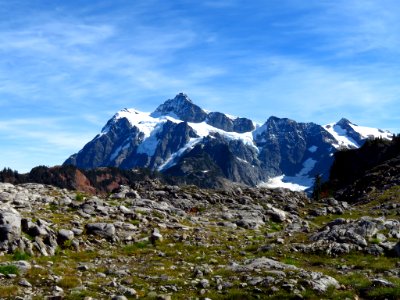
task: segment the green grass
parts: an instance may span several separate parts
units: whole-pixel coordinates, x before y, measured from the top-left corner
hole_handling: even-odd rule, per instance
[[[19,250],[15,251],[12,257],[12,258],[14,261],[23,260],[28,260],[32,257],[30,255],[24,252],[18,251]]]
[[[297,259],[291,257],[287,257],[283,259],[282,262],[286,264],[297,266],[299,266],[300,263],[299,262]]]
[[[151,244],[149,241],[143,241],[141,242],[137,242],[133,244],[124,246],[122,249],[122,252],[127,255],[130,255],[135,254],[139,251],[153,246]]]
[[[267,228],[268,228],[267,231],[269,233],[277,232],[282,230],[283,229],[283,225],[282,224],[271,221],[269,223],[268,221]]]
[[[342,284],[349,287],[354,290],[361,290],[366,288],[371,285],[371,283],[368,278],[365,277],[365,276],[358,273],[352,273],[347,275],[337,276],[336,279]]]
[[[76,277],[78,276],[70,275],[65,275],[61,280],[56,283],[62,288],[66,289],[70,289],[76,287],[81,284],[81,281]]]
[[[369,298],[376,299],[400,299],[400,288],[399,286],[397,287],[379,287],[373,288],[366,293]]]
[[[0,273],[5,274],[3,275],[14,274],[18,274],[19,272],[18,268],[14,265],[2,265],[4,266],[0,266]]]
[[[77,191],[75,198],[75,200],[81,202],[85,200],[86,196],[84,193],[78,192]]]

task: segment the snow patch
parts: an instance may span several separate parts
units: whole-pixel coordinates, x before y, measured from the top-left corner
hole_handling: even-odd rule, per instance
[[[136,127],[144,134],[145,138],[150,137],[155,128],[161,123],[167,122],[168,120],[175,123],[179,123],[183,122],[171,115],[167,116],[153,117],[150,114],[152,113],[142,112],[138,111],[134,109],[124,109],[115,114],[114,119],[117,120],[124,118],[128,120],[131,125]]]
[[[188,123],[191,128],[201,137],[205,137],[210,135],[212,133],[218,133],[230,140],[240,140],[246,145],[251,146],[257,149],[258,150],[254,143],[253,136],[252,132],[239,133],[233,132],[227,132],[223,130],[214,127],[204,122],[200,123]]]
[[[161,171],[169,168],[175,165],[176,163],[176,159],[180,157],[182,155],[188,150],[192,150],[203,138],[201,137],[199,138],[191,138],[187,144],[176,152],[171,155],[163,164],[158,167],[158,170]]]
[[[158,144],[157,135],[163,124],[169,121],[176,123],[180,123],[183,122],[171,115],[167,116],[153,117],[149,113],[145,112],[141,112],[134,109],[123,109],[114,115],[113,119],[115,123],[116,122],[121,119],[125,118],[133,126],[139,129],[139,131],[143,133],[144,137],[143,142],[139,146],[137,152],[146,154],[150,156],[154,155],[156,149]],[[117,148],[111,156],[111,160],[115,159],[118,155],[125,147]],[[109,129],[109,127],[105,127],[102,134],[105,134]]]
[[[307,160],[303,162],[303,168],[300,172],[296,174],[296,177],[304,177],[306,175],[314,168],[317,161],[312,159],[313,158],[308,158]]]
[[[289,189],[293,191],[304,191],[311,187],[313,184],[314,180],[313,178],[305,177],[297,177],[282,175],[281,175],[269,179],[267,182],[259,184],[258,186],[260,187],[273,188],[285,188]]]
[[[228,114],[224,114],[226,117],[232,120],[234,120],[239,119],[237,118],[239,117]]]
[[[309,148],[308,149],[309,152],[314,153],[317,151],[318,147],[314,145]]]
[[[322,127],[327,131],[334,137],[337,142],[332,145],[337,149],[342,147],[353,148],[359,148],[359,146],[356,141],[354,141],[351,137],[347,136],[347,130],[344,129],[338,125],[334,123],[333,123],[326,125]]]
[[[154,155],[158,145],[158,141],[157,134],[161,129],[162,128],[162,124],[158,124],[153,130],[149,136],[143,140],[143,141],[139,146],[137,150],[137,153],[148,154],[146,155],[150,156]]]
[[[350,123],[349,125],[358,133],[364,138],[375,138],[392,139],[393,135],[390,131],[384,130],[379,129],[375,128],[360,126]]]
[[[275,188],[285,188],[289,189],[293,191],[304,191],[308,189],[314,184],[314,179],[306,175],[314,168],[317,161],[311,158],[309,158],[303,162],[303,169],[298,172],[295,176],[290,176],[282,175],[271,178],[266,182],[259,184],[260,187]]]
[[[249,164],[249,162],[236,156],[235,158],[239,161],[244,163]]]

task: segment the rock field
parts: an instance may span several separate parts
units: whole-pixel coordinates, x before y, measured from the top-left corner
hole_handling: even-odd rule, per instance
[[[0,182],[0,299],[267,299],[400,299],[400,190],[397,186],[378,194],[371,195],[371,201],[356,206],[330,198],[315,203],[304,194],[281,189],[235,188],[230,191],[205,190],[192,186],[167,186],[155,179],[136,183],[131,187],[121,186],[117,192],[104,196],[96,196],[40,184],[31,183],[18,185]]]

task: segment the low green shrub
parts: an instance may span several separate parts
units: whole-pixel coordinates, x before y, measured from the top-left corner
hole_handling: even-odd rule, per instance
[[[14,265],[3,265],[1,266],[0,267],[0,273],[5,274],[3,275],[14,274],[18,274],[18,268]]]

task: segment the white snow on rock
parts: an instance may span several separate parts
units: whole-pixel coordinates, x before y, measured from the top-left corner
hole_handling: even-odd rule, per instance
[[[176,162],[177,157],[178,158],[186,152],[194,148],[198,142],[199,143],[203,138],[201,137],[199,138],[191,138],[189,142],[183,147],[181,148],[176,152],[171,155],[163,164],[158,167],[158,170],[161,171],[168,168],[173,166]]]
[[[172,113],[165,115],[143,112],[133,109],[123,109],[113,116],[114,123],[123,118],[126,118],[132,126],[136,127],[142,133],[144,137],[142,142],[139,146],[137,152],[146,154],[150,156],[154,155],[158,145],[158,140],[157,135],[165,122],[170,121],[178,124],[182,122],[177,116]],[[187,144],[174,153],[159,166],[157,170],[164,170],[174,165],[180,156],[192,149],[206,137],[218,134],[229,140],[237,140],[241,141],[246,145],[253,147],[259,151],[254,141],[262,142],[266,140],[260,140],[260,136],[265,130],[267,125],[255,124],[256,130],[244,133],[228,132],[212,126],[204,122],[200,123],[187,123],[199,136],[196,138],[191,138]],[[303,168],[294,176],[281,175],[276,177],[271,178],[266,182],[259,185],[271,188],[282,187],[297,191],[303,191],[309,188],[313,185],[314,179],[308,176],[318,162],[310,157],[303,162]],[[337,149],[344,147],[349,148],[357,148],[361,146],[351,137],[349,132],[336,123],[332,123],[322,127],[333,136],[336,142],[332,145]],[[391,139],[393,135],[388,131],[384,131],[379,129],[361,126],[348,122],[349,126],[363,138],[367,138],[380,137],[386,139]],[[120,152],[130,146],[128,141],[114,151],[110,159],[112,160],[116,158]],[[311,153],[315,153],[319,149],[315,144],[307,149]],[[103,129],[102,134],[107,133],[110,128],[110,124]],[[238,117],[225,115],[233,120]],[[274,138],[273,135],[268,138]]]
[[[158,145],[159,140],[158,142],[157,134],[162,128],[162,124],[158,123],[154,128],[148,137],[147,136],[139,146],[137,150],[137,153],[141,153],[146,154],[149,156],[155,155],[154,154]]]
[[[152,117],[150,114],[152,113],[143,112],[133,109],[123,109],[114,115],[113,119],[118,120],[124,118],[128,120],[131,125],[136,127],[146,136],[144,137],[149,137],[157,125],[167,122],[168,120],[175,123],[181,123],[182,121],[169,115],[168,116]],[[106,128],[102,131],[107,131],[108,128]]]
[[[157,133],[161,130],[164,123],[168,121],[179,123],[183,122],[176,116],[172,114],[164,115],[160,115],[143,112],[133,109],[123,109],[114,115],[113,119],[117,121],[123,118],[127,119],[131,125],[137,127],[144,136],[143,142],[139,146],[137,152],[146,154],[150,156],[154,155],[156,149],[158,145]],[[231,132],[226,132],[220,129],[214,127],[204,122],[200,123],[188,123],[189,126],[195,131],[199,138],[193,138],[183,147],[169,157],[158,169],[162,170],[172,166],[175,162],[175,160],[187,151],[190,150],[205,137],[217,133],[230,140],[241,140],[244,144],[249,145],[258,150],[253,140],[253,136],[252,132],[241,133]],[[109,127],[105,127],[102,132],[102,134],[106,133],[109,129]],[[115,158],[118,154],[116,150],[111,157]],[[118,152],[122,151],[124,147],[118,149]],[[237,117],[231,116],[227,116],[233,119]]]
[[[213,133],[218,133],[225,137],[226,138],[232,140],[240,140],[245,144],[253,147],[257,149],[258,150],[254,143],[253,136],[252,132],[239,133],[233,132],[227,132],[223,130],[214,127],[204,122],[200,123],[188,123],[190,127],[194,129],[194,130],[200,137],[204,137],[208,136]]]
[[[293,191],[304,191],[311,187],[314,182],[314,178],[307,176],[310,171],[314,168],[317,161],[311,158],[309,158],[303,162],[303,169],[298,172],[295,176],[290,176],[282,175],[271,178],[266,182],[259,185],[260,187],[275,188],[285,188],[289,189]]]
[[[311,158],[308,158],[307,160],[303,162],[303,168],[300,172],[296,174],[296,177],[303,177],[305,176],[314,168],[317,161]]]
[[[347,134],[347,130],[344,129],[335,123],[331,123],[322,127],[329,132],[335,139],[338,142],[332,145],[336,148],[346,147],[347,148],[359,148],[359,146],[356,141],[355,141],[350,137]]]
[[[258,185],[259,187],[274,188],[285,188],[289,189],[293,191],[304,191],[309,188],[313,185],[314,180],[313,178],[305,177],[288,176],[284,175],[274,177],[270,178],[267,182],[262,183]]]
[[[350,126],[358,133],[364,138],[375,138],[392,139],[393,135],[390,131],[386,130],[382,130],[380,129],[362,126],[360,126],[350,123]]]
[[[331,123],[322,127],[326,130],[334,137],[337,142],[332,145],[336,148],[340,148],[344,147],[349,148],[358,148],[361,146],[354,139],[350,137],[348,132],[346,130],[336,123]],[[393,135],[390,131],[374,128],[362,126],[359,126],[350,122],[349,121],[349,126],[364,139],[369,138],[375,138],[392,139]]]
[[[308,149],[309,152],[314,153],[317,151],[318,147],[314,145],[309,148]]]

